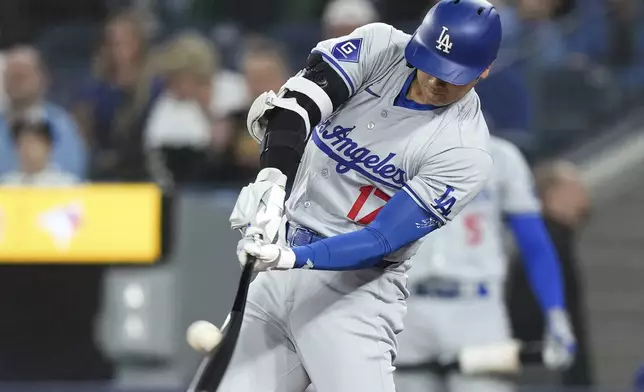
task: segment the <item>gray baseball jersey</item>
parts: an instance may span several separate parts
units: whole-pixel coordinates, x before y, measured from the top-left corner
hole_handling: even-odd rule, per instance
[[[404,48],[411,36],[384,24],[371,24],[358,29],[349,36],[320,42],[315,48],[344,80],[352,95],[348,102],[312,130],[286,206],[286,218],[328,237],[357,230],[369,223],[392,195],[404,189],[419,206],[435,217],[416,224],[443,224],[452,219],[483,188],[493,166],[488,150],[489,136],[476,93],[471,91],[459,101],[446,107],[423,111],[397,104],[398,97],[412,81],[414,70],[408,68],[404,59]],[[275,391],[302,392],[311,382],[318,392],[395,392],[392,364],[396,355],[396,334],[401,331],[406,309],[406,275],[399,270],[371,268],[357,271],[277,270],[261,272],[250,287],[247,309],[238,344],[220,391],[225,392]],[[414,244],[387,257],[394,261],[408,260],[414,252]]]
[[[320,42],[315,49],[342,76],[353,97],[330,117],[313,129],[295,180],[292,194],[286,204],[287,217],[292,221],[328,237],[357,230],[372,220],[377,212],[395,192],[404,189],[420,206],[434,215],[441,225],[452,219],[483,188],[492,166],[492,160],[488,152],[489,135],[477,94],[472,90],[461,100],[449,106],[430,110],[417,110],[394,104],[406,83],[410,83],[415,71],[407,66],[404,56],[404,49],[411,36],[386,24],[376,23],[359,28],[349,36]],[[399,262],[409,259],[417,247],[415,243],[389,256],[388,260]]]
[[[533,176],[521,152],[512,144],[504,140],[493,137],[490,144],[493,158],[495,163],[491,178],[485,187],[449,226],[429,235],[413,259],[415,268],[409,276],[412,281],[421,280],[432,275],[457,278],[464,280],[499,280],[505,277],[507,266],[507,258],[503,242],[503,216],[507,214],[527,214],[540,212],[540,203],[535,193]]]

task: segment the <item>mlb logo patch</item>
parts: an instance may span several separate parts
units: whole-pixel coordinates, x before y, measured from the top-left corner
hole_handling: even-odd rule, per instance
[[[337,44],[333,47],[332,52],[333,57],[339,61],[348,62],[352,62],[356,63],[359,61],[362,41],[362,38],[356,38],[341,42]]]

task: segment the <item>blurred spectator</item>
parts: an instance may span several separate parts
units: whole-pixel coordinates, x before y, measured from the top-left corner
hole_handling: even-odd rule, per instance
[[[518,0],[517,7],[517,12],[522,24],[520,47],[530,51],[523,55],[533,67],[552,67],[561,65],[565,58],[567,53],[563,33],[561,27],[554,18],[558,8],[558,0]]]
[[[578,170],[573,164],[563,161],[556,161],[543,164],[539,166],[535,169],[535,176],[538,190],[540,194],[543,204],[544,214],[555,221],[560,225],[570,230],[577,231],[583,227],[590,211],[589,199],[587,191],[582,181],[581,176]]]
[[[323,34],[325,39],[347,35],[360,26],[378,21],[379,17],[376,9],[372,2],[368,0],[332,0],[326,7],[322,16],[323,22]]]
[[[148,40],[145,20],[139,13],[128,11],[110,18],[105,25],[103,41],[94,60],[94,80],[86,87],[73,107],[73,112],[77,119],[81,130],[93,152],[92,172],[95,179],[141,180],[147,178],[142,142],[142,131],[152,103],[161,92],[162,86],[160,80],[155,79],[152,70],[147,66],[146,57]]]
[[[4,84],[4,78],[0,77],[0,112],[4,112],[6,110],[8,103],[8,98],[6,94],[6,90]],[[6,68],[6,53],[0,51],[0,75],[4,75]]]
[[[15,171],[9,172],[0,177],[0,184],[22,186],[28,185],[41,186],[62,186],[71,185],[77,183],[78,179],[74,176],[61,170],[54,166],[50,165],[50,157],[54,141],[52,131],[48,122],[29,123],[25,122],[17,122],[12,127],[12,132],[17,148],[19,160],[19,169]]]
[[[226,69],[219,69],[214,76],[212,82],[212,110],[215,115],[219,117],[225,117],[230,114],[245,108],[249,99],[244,76],[236,72]]]
[[[565,161],[555,161],[542,164],[535,169],[535,179],[539,194],[543,204],[543,213],[547,227],[560,258],[565,287],[565,297],[575,334],[578,340],[576,359],[572,367],[562,374],[562,384],[573,386],[591,386],[593,382],[593,374],[586,318],[585,291],[582,282],[576,250],[577,241],[576,237],[585,224],[590,211],[588,193],[575,166]],[[515,261],[509,280],[510,284],[507,295],[514,334],[518,338],[525,341],[535,341],[543,338],[543,320],[539,314],[539,308],[530,290],[525,276],[519,267],[521,263]]]
[[[575,59],[574,65],[585,65],[589,62],[621,67],[631,65],[636,58],[636,37],[641,17],[641,6],[633,0],[591,0],[583,7],[577,8],[575,23],[572,27],[571,36],[568,43],[571,52]]]
[[[203,37],[193,34],[184,34],[175,38],[166,46],[155,60],[155,68],[163,78],[166,88],[152,109],[145,130],[144,138],[146,149],[151,150],[151,163],[158,179],[163,179],[163,176],[172,175],[172,181],[177,183],[194,182],[202,179],[209,159],[220,157],[231,143],[232,131],[228,124],[216,117],[213,108],[218,103],[213,101],[213,79],[218,67],[216,56],[212,45]],[[158,171],[163,168],[166,174]]]
[[[242,57],[241,68],[247,89],[249,101],[246,103],[249,107],[253,100],[264,92],[271,90],[277,92],[290,76],[290,71],[285,60],[286,56],[284,49],[278,43],[265,39],[258,38],[249,40]]]
[[[642,68],[644,61],[644,25],[642,21],[644,7],[641,2],[633,0],[593,0],[576,11],[575,22],[568,40],[568,48],[570,52],[569,61],[570,65],[576,68],[596,70],[606,67],[615,74],[623,94],[628,98],[636,98],[644,84],[644,72]]]
[[[54,148],[51,155],[52,162],[62,170],[82,178],[86,170],[87,152],[78,134],[78,129],[70,115],[62,108],[46,100],[45,96],[47,92],[48,82],[45,67],[37,50],[29,46],[21,46],[9,50],[6,55],[4,77],[4,86],[8,100],[6,108],[0,116],[0,173],[17,169],[18,163],[10,130],[15,123],[20,122],[32,123],[47,122],[56,141]]]
[[[259,169],[259,158],[260,150],[259,145],[249,134],[246,127],[247,112],[253,100],[263,92],[271,90],[277,92],[290,76],[291,72],[286,62],[285,51],[278,43],[266,39],[256,38],[249,40],[243,53],[241,67],[245,79],[249,100],[245,108],[229,116],[235,131],[232,148],[227,151],[225,163],[219,175],[221,181],[244,183],[253,179]]]

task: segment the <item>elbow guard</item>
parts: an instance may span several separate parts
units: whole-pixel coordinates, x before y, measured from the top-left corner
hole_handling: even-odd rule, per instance
[[[271,91],[262,94],[254,101],[248,113],[247,126],[250,133],[258,142],[262,142],[269,131],[282,131],[286,123],[286,132],[302,132],[305,141],[311,129],[321,121],[327,118],[349,99],[349,90],[343,80],[329,64],[325,62],[319,53],[313,53],[308,58],[307,67],[286,82],[277,94]],[[291,143],[302,138],[291,138]],[[273,126],[272,121],[279,122]]]
[[[307,67],[300,73],[302,78],[312,81],[323,91],[330,101],[332,108],[331,112],[321,117],[321,120],[326,119],[332,112],[336,110],[350,98],[350,91],[341,77],[328,63],[324,61],[321,53],[312,53],[307,60]]]
[[[316,125],[327,118],[349,99],[349,90],[343,80],[329,64],[325,62],[319,52],[309,55],[306,68],[287,81],[278,93],[266,92],[256,99],[249,111],[247,124],[249,131],[254,138],[262,143],[261,166],[278,168],[290,179],[294,176],[305,148],[311,129]]]

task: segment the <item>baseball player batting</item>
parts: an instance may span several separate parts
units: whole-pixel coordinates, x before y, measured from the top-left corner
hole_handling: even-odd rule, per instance
[[[412,260],[415,268],[410,272],[409,288],[412,294],[408,302],[408,314],[405,320],[405,331],[401,333],[396,379],[399,392],[417,391],[438,392],[446,391],[457,392],[501,392],[514,390],[511,381],[482,374],[472,375],[451,372],[444,379],[435,373],[424,371],[405,371],[405,367],[413,367],[424,363],[454,360],[468,347],[501,344],[512,339],[503,298],[503,288],[507,266],[507,260],[503,244],[503,228],[509,228],[522,254],[532,287],[543,309],[547,327],[543,350],[543,362],[549,369],[560,370],[572,363],[575,350],[575,340],[565,311],[561,272],[555,251],[540,215],[540,204],[535,194],[532,175],[521,153],[513,144],[492,136],[490,147],[495,164],[490,181],[474,200],[446,227],[428,237]],[[489,356],[487,362],[493,362],[495,358]]]
[[[402,330],[407,298],[406,275],[410,260],[422,238],[451,221],[485,186],[494,165],[488,149],[489,135],[474,86],[489,73],[501,41],[501,24],[495,7],[483,0],[443,0],[430,10],[413,36],[381,23],[367,25],[346,36],[321,42],[311,52],[305,68],[285,83],[278,93],[266,92],[256,99],[248,114],[248,130],[262,144],[261,169],[255,182],[243,188],[231,217],[232,228],[246,228],[237,250],[242,265],[249,255],[256,258],[257,278],[252,282],[238,343],[219,392],[304,391],[311,383],[318,392],[394,392],[393,363],[396,356],[396,334]],[[285,189],[291,193],[285,203]]]

